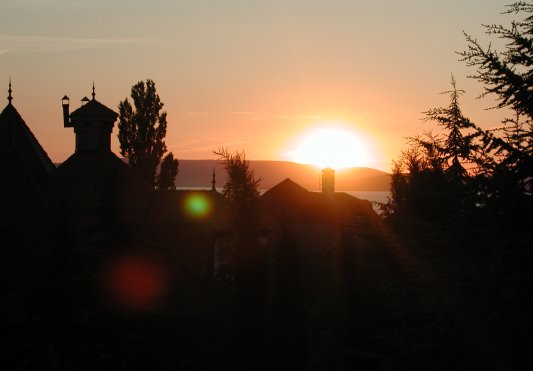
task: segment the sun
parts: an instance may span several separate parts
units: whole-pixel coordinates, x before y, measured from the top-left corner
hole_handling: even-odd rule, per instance
[[[350,130],[328,127],[322,127],[313,129],[306,133],[298,140],[293,148],[287,154],[290,160],[299,163],[316,165],[321,168],[330,167],[336,169],[351,167],[367,166],[373,161],[367,148],[367,144],[362,140],[360,135]]]

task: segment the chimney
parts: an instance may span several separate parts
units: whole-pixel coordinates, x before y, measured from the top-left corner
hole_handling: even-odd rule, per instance
[[[322,170],[322,193],[326,194],[327,195],[332,195],[335,191],[335,171],[333,168],[327,167]]]
[[[64,126],[65,127],[72,127],[72,124],[70,123],[69,112],[69,98],[66,94],[62,99],[63,114]]]

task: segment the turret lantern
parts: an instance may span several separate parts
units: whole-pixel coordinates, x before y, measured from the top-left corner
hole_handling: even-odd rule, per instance
[[[76,135],[76,152],[84,150],[96,150],[111,151],[111,133],[118,114],[95,99],[95,90],[93,85],[92,100],[84,97],[81,107],[69,114],[69,98],[65,95],[62,100],[64,123],[64,127],[73,127]]]

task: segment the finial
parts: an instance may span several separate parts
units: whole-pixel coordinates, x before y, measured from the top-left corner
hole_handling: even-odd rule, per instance
[[[95,100],[95,94],[96,96],[95,91],[95,87],[94,82],[93,80],[92,93],[92,99]]]
[[[211,191],[216,191],[216,186],[215,188],[216,183],[215,174],[215,170],[213,167],[212,178],[212,187]]]
[[[9,85],[8,92],[8,96],[7,98],[10,105],[11,105],[12,99],[13,101],[12,92],[12,87],[11,78],[9,78]]]

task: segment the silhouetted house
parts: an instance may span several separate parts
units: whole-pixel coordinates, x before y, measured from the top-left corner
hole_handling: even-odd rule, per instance
[[[3,321],[14,323],[30,321],[30,317],[19,308],[31,306],[34,294],[32,290],[37,279],[34,273],[39,270],[39,265],[51,243],[51,231],[53,219],[42,188],[43,183],[54,170],[54,166],[12,103],[11,88],[10,83],[8,103],[0,115],[0,254],[0,286],[2,290],[0,297],[0,315]]]
[[[0,217],[0,227],[8,230],[33,228],[47,224],[49,217],[42,192],[42,184],[55,168],[48,156],[11,102],[12,98],[10,91],[9,102],[0,115],[0,170],[1,174],[0,181],[0,194],[2,206]]]
[[[217,191],[157,191],[111,151],[110,147],[112,130],[118,114],[96,100],[93,86],[92,100],[83,99],[82,106],[70,113],[68,96],[63,99],[64,127],[75,129],[75,153],[56,168],[12,104],[11,91],[8,104],[0,116],[0,162],[2,257],[3,268],[0,313],[4,318],[11,318],[6,313],[24,312],[19,293],[26,292],[20,289],[21,282],[29,276],[37,277],[34,261],[38,261],[43,254],[67,254],[71,260],[61,259],[47,263],[50,269],[64,269],[50,266],[59,263],[72,265],[86,271],[86,277],[104,277],[108,265],[122,256],[138,256],[154,257],[163,262],[168,272],[166,287],[172,288],[172,293],[184,299],[179,308],[184,315],[198,314],[202,310],[203,292],[213,279],[215,247],[231,233],[228,208],[224,198]],[[5,295],[5,288],[18,295]]]
[[[99,239],[102,229],[119,225],[140,228],[144,223],[153,191],[152,187],[111,151],[110,145],[112,129],[118,115],[113,111],[96,100],[93,91],[93,98],[68,116],[68,104],[63,103],[65,118],[64,127],[74,127],[75,139],[75,153],[59,166],[46,182],[46,186],[56,207],[56,213],[69,229],[78,243],[91,243],[91,239]]]
[[[311,192],[291,180],[287,178],[264,193],[261,199],[264,211],[271,217],[275,216],[289,221],[293,223],[316,224],[327,224],[350,225],[367,218],[374,218],[376,215],[372,208],[371,202],[366,200],[362,200],[343,192],[334,192],[331,190],[327,192]]]
[[[17,295],[2,295],[0,302],[0,315],[10,319],[22,307],[35,286],[25,283],[25,279],[40,280],[39,270],[55,270],[58,263],[64,265],[56,268],[58,280],[67,282],[79,293],[95,285],[95,278],[105,284],[108,270],[115,262],[137,256],[156,262],[167,272],[165,286],[174,304],[172,312],[179,316],[197,316],[211,310],[212,282],[231,271],[231,260],[227,257],[235,241],[230,210],[226,199],[213,188],[205,191],[189,190],[156,190],[111,151],[111,136],[117,113],[96,100],[93,86],[92,100],[84,98],[82,106],[70,113],[68,96],[63,98],[64,128],[74,128],[76,151],[56,169],[12,103],[11,91],[8,104],[0,116],[0,181],[2,202],[0,231],[2,235],[3,293],[10,290]],[[335,193],[333,182],[324,193],[311,192],[287,179],[264,193],[260,202],[265,231],[274,231],[266,234],[278,238],[279,229],[289,227],[295,241],[305,255],[330,250],[340,244],[345,231],[364,233],[366,223],[376,216],[370,203],[342,193]],[[265,248],[275,247],[263,232],[262,241]],[[75,281],[63,279],[68,274],[86,278]],[[16,321],[25,321],[22,314]]]
[[[378,218],[369,201],[359,199],[343,192],[334,192],[330,187],[327,192],[310,192],[288,178],[264,193],[261,199],[262,209],[266,223],[270,225],[288,227],[293,233],[297,243],[308,252],[332,248],[339,245],[343,232],[367,233],[367,226],[373,225]]]

